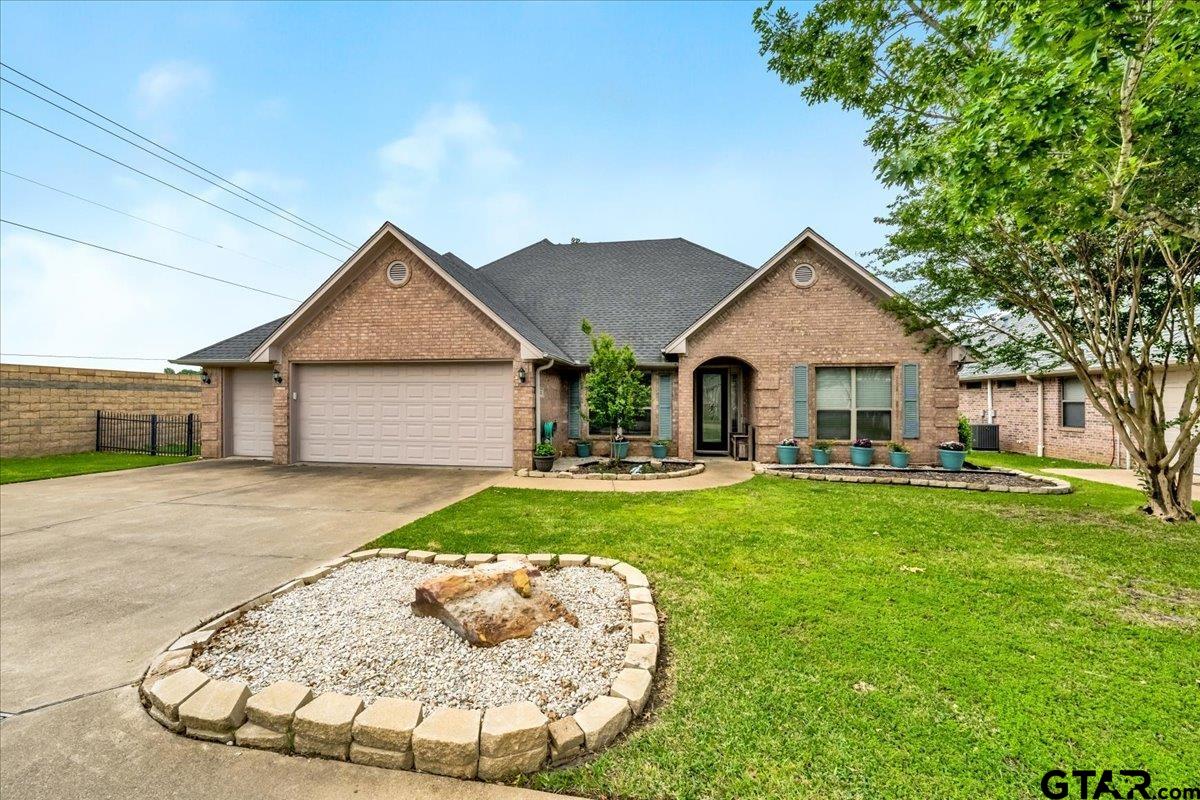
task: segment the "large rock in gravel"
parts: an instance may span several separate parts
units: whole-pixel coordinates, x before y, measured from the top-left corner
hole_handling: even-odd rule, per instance
[[[430,579],[418,586],[411,606],[414,616],[436,617],[474,646],[493,646],[509,639],[530,637],[541,624],[561,618],[576,628],[579,621],[558,599],[538,586],[539,569],[528,562],[508,560],[481,565],[468,572],[457,572]]]

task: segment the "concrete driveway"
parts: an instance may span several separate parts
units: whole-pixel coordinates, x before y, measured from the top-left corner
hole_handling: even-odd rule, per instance
[[[166,732],[144,716],[132,687],[153,655],[188,628],[379,535],[483,489],[504,474],[492,471],[371,467],[280,467],[257,462],[230,460],[192,463],[2,486],[0,498],[0,709],[7,717],[0,725],[0,795],[7,797],[273,796],[271,790],[295,796],[297,777],[306,776],[308,796],[346,796],[354,787],[395,796],[492,796],[493,787],[325,762],[310,762],[187,741]],[[255,784],[228,780],[238,772],[257,776]]]

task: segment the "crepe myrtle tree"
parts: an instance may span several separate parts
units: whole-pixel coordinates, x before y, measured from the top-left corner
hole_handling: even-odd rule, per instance
[[[939,324],[987,366],[1001,364],[1031,372],[1066,365],[1080,378],[1091,403],[1113,427],[1143,476],[1148,511],[1165,520],[1193,520],[1192,471],[1200,436],[1200,364],[1197,359],[1197,278],[1200,250],[1200,6],[1187,0],[838,0],[821,0],[804,16],[768,5],[757,9],[752,19],[770,68],[812,103],[836,101],[870,121],[866,142],[876,155],[877,176],[897,194],[883,222],[891,226],[886,245],[874,252],[888,276],[912,288],[889,305],[912,333]],[[1183,367],[1186,381],[1181,408],[1164,406],[1167,366]],[[1166,430],[1178,432],[1168,447]]]
[[[581,329],[590,339],[592,350],[589,360],[589,370],[585,376],[586,408],[581,410],[581,415],[590,422],[609,427],[610,448],[623,421],[631,419],[650,403],[650,388],[643,380],[632,349],[627,345],[617,346],[612,336],[605,333],[594,333],[590,321],[583,319]]]

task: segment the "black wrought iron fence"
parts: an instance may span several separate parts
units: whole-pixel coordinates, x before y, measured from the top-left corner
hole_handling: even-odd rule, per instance
[[[143,453],[154,455],[195,455],[198,449],[196,414],[171,415],[116,413],[96,410],[96,451]]]

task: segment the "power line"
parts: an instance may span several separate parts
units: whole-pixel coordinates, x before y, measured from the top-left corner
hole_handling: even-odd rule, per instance
[[[0,75],[0,81],[20,90],[72,116],[81,121],[118,139],[150,155],[239,199],[249,203],[283,220],[338,246],[349,247],[336,239],[330,237],[307,225],[294,221],[263,204],[242,195],[193,170],[187,168],[166,157],[91,120],[39,94]]]
[[[0,218],[0,222],[55,238],[83,245],[114,254],[225,284],[297,303],[299,300],[262,289],[228,280],[208,274],[158,261],[100,245],[9,220]]]
[[[18,119],[32,126],[136,173],[212,207],[217,209],[266,231],[281,237],[312,251],[338,261],[343,259],[311,246],[306,243],[193,193],[120,160],[99,151],[7,109],[0,107],[0,112]]]
[[[49,354],[19,353],[0,353],[0,357],[56,358],[67,359],[102,360],[170,362],[170,358],[131,357],[123,356],[103,356],[81,355]]]
[[[105,204],[10,171],[0,168],[0,173],[81,201],[182,236],[270,266],[281,269],[285,269],[282,265],[251,255],[162,224],[121,210]]]
[[[94,109],[58,91],[44,83],[0,60],[1,66],[80,108],[81,108],[113,125],[221,181],[265,203],[295,219],[321,232],[333,237],[345,246],[354,249],[355,244],[315,224],[218,174],[153,140],[102,114]]]

